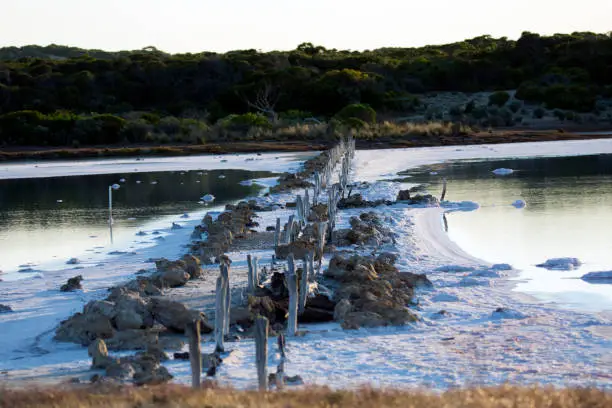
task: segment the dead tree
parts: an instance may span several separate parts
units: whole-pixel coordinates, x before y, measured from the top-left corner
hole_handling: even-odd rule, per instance
[[[278,120],[278,115],[276,112],[275,107],[280,97],[280,92],[278,88],[267,82],[256,92],[254,99],[245,98],[246,103],[252,108],[267,116],[272,123],[276,123]]]

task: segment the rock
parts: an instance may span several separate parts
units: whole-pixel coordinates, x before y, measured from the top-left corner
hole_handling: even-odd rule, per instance
[[[308,218],[308,222],[324,222],[329,220],[328,207],[326,204],[319,204],[312,206]]]
[[[260,315],[267,318],[272,326],[275,322],[285,322],[288,311],[288,298],[283,303],[272,300],[269,296],[261,297],[249,296],[248,301],[248,305],[252,316]]]
[[[203,273],[200,260],[196,257],[192,255],[187,254],[182,257],[183,262],[185,262],[186,266],[185,271],[190,275],[190,279],[196,279],[202,277]]]
[[[81,344],[86,346],[96,339],[108,339],[113,337],[114,331],[110,320],[108,317],[95,313],[88,314],[77,313],[70,318],[60,323],[60,325],[56,330],[55,339],[58,341],[73,342]]]
[[[411,199],[410,190],[400,190],[397,196],[397,201],[410,201]]]
[[[572,270],[582,265],[581,261],[576,258],[552,258],[541,264],[535,266],[545,268],[551,270]]]
[[[414,288],[429,288],[433,287],[432,282],[427,278],[425,274],[417,274],[409,272],[400,272],[400,278],[409,285]]]
[[[107,347],[105,342],[101,339],[96,339],[89,345],[88,350],[88,354],[92,359],[92,368],[99,369],[104,369],[110,364],[116,361],[114,358],[109,357]]]
[[[134,384],[139,386],[144,385],[157,385],[165,383],[173,379],[173,377],[168,371],[165,367],[161,366],[149,371],[137,372],[133,377]]]
[[[143,329],[152,327],[154,322],[153,317],[146,302],[142,299],[138,293],[134,292],[127,292],[117,297],[115,301],[114,315],[115,313],[114,323],[118,330]]]
[[[382,205],[390,205],[394,203],[386,200],[382,200],[370,201],[364,200],[361,194],[353,194],[346,198],[343,198],[338,202],[337,207],[340,209],[358,208],[375,207]]]
[[[301,323],[319,323],[330,322],[334,320],[334,311],[322,308],[314,307],[307,304],[302,314],[298,316],[298,321]]]
[[[274,232],[276,230],[275,226],[267,226],[266,229],[267,232]]]
[[[315,243],[301,240],[297,240],[287,245],[280,245],[275,249],[276,258],[280,260],[285,260],[291,252],[293,254],[295,259],[298,260],[304,259],[305,256],[310,252],[315,252]]]
[[[125,362],[117,362],[110,364],[106,367],[105,375],[108,377],[121,380],[125,380],[132,379],[136,372],[132,364]]]
[[[347,315],[351,312],[352,312],[353,307],[351,303],[348,299],[343,299],[339,302],[338,302],[334,310],[334,320],[339,322],[343,322],[346,318]]]
[[[183,352],[181,353],[175,353],[173,354],[173,358],[176,360],[188,360],[190,359],[190,355],[189,352]]]
[[[410,205],[414,205],[435,206],[439,206],[439,200],[435,197],[429,194],[425,195],[418,195],[418,194],[411,198],[409,202]]]
[[[184,332],[186,325],[191,323],[198,318],[201,322],[200,327],[202,333],[209,333],[213,331],[213,327],[208,322],[205,314],[195,310],[189,309],[182,303],[164,299],[155,298],[151,300],[150,309],[154,319],[159,323],[171,330],[179,332]]]
[[[106,344],[108,349],[116,351],[131,350],[146,350],[149,345],[158,343],[158,332],[150,329],[145,330],[127,330],[116,332],[110,338],[106,339]]]
[[[67,283],[61,286],[60,291],[67,292],[82,289],[82,287],[81,283],[83,279],[82,275],[78,275],[78,276],[68,279]]]
[[[186,271],[187,265],[184,261],[175,261],[171,262],[165,259],[156,261],[157,271],[151,276],[152,282],[159,287],[177,287],[184,286],[190,278],[190,274]]]
[[[80,264],[80,260],[76,258],[72,258],[65,263],[68,265],[75,265]]]
[[[2,304],[0,304],[0,313],[6,313],[13,312],[13,310],[10,306]]]
[[[358,329],[362,327],[370,328],[386,326],[387,324],[383,318],[376,313],[370,312],[351,312],[346,315],[344,320],[342,323],[342,329]]]
[[[238,306],[230,308],[230,324],[237,324],[241,326],[246,328],[251,326],[253,320],[249,308],[245,307]]]

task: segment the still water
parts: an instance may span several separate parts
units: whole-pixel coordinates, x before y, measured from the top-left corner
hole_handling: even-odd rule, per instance
[[[416,182],[430,183],[429,190],[437,195],[440,191],[440,179],[445,176],[448,181],[447,200],[456,201],[468,200],[478,202],[482,207],[476,211],[449,213],[447,219],[449,236],[470,254],[490,262],[506,262],[521,270],[516,290],[528,293],[544,301],[582,310],[612,310],[612,284],[593,284],[578,279],[587,272],[612,270],[612,155],[596,156],[519,159],[497,161],[451,162],[419,170],[414,176]],[[554,257],[577,257],[584,263],[580,268],[570,271],[551,271],[534,266]],[[506,176],[495,176],[491,171],[498,168],[509,168],[516,171]],[[510,205],[520,198],[528,204],[524,209],[517,209]],[[439,172],[435,176],[429,172]]]
[[[151,243],[164,234],[151,236],[151,229],[167,230],[175,222],[187,219],[178,217],[183,213],[202,212],[208,207],[199,201],[201,196],[212,193],[216,198],[212,205],[217,206],[255,194],[261,188],[247,180],[271,177],[274,173],[239,170],[212,170],[208,171],[142,173],[121,175],[117,174],[27,179],[0,180],[0,270],[4,271],[3,279],[21,272],[20,276],[27,276],[28,271],[66,267],[66,261],[73,257],[95,259],[114,250],[124,251],[136,248],[139,243]],[[113,241],[111,245],[108,221],[108,186],[116,183],[121,187],[113,192]],[[140,230],[148,230],[147,236],[135,236]]]

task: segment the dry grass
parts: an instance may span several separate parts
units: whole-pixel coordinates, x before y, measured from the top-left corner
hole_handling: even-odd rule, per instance
[[[0,408],[40,407],[77,408],[102,407],[120,408],[135,407],[203,407],[211,408],[222,407],[300,408],[335,407],[402,407],[411,408],[430,407],[451,408],[456,407],[485,408],[499,407],[508,408],[569,408],[586,407],[597,408],[612,407],[612,394],[592,388],[558,390],[553,388],[523,388],[506,386],[495,388],[479,388],[450,391],[440,395],[423,392],[363,389],[358,391],[333,391],[323,388],[314,388],[298,391],[263,393],[210,388],[195,391],[181,386],[169,386],[148,388],[114,387],[94,387],[93,388],[21,390],[5,389],[0,391]]]

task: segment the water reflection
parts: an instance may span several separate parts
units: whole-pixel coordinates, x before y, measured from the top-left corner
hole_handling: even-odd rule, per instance
[[[612,203],[612,155],[577,157],[520,159],[470,162],[454,162],[436,166],[437,176],[430,175],[431,167],[413,173],[415,182],[429,183],[430,191],[439,191],[442,176],[448,179],[447,199],[455,201],[469,200],[478,202],[482,207],[477,211],[468,213],[460,212],[448,214],[449,236],[471,254],[491,262],[508,262],[523,270],[520,279],[528,281],[517,284],[519,290],[535,294],[544,299],[583,309],[612,309],[612,286],[596,285],[578,279],[584,274],[591,271],[612,269],[612,255],[610,239],[612,228],[612,215],[609,210]],[[575,271],[547,271],[533,266],[551,257],[579,257],[585,264]],[[503,167],[516,170],[511,176],[495,176],[490,171]],[[526,208],[516,209],[510,203],[522,198],[527,204]]]
[[[149,222],[164,215],[177,214],[205,209],[204,205],[197,203],[203,194],[214,194],[216,206],[257,193],[259,186],[239,182],[249,179],[271,177],[274,173],[239,170],[214,170],[210,171],[138,173],[123,175],[100,175],[8,180],[0,180],[0,270],[13,271],[25,263],[43,264],[48,268],[50,260],[56,259],[55,266],[78,253],[96,246],[109,246],[108,209],[108,186],[118,182],[122,188],[113,191],[114,240],[125,245],[127,235],[132,239],[137,231]]]

